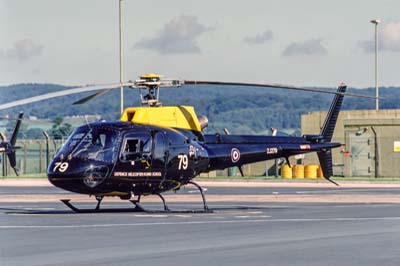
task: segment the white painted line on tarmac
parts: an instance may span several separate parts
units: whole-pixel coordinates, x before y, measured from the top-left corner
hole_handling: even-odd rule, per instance
[[[263,219],[241,220],[224,220],[220,221],[216,220],[196,221],[167,222],[157,222],[135,223],[111,224],[92,224],[70,225],[0,225],[0,229],[65,229],[88,228],[98,228],[121,227],[128,227],[132,226],[134,227],[145,226],[182,225],[192,225],[215,224],[232,224],[255,223],[273,223],[277,222],[281,223],[286,222],[349,222],[372,221],[394,221],[400,220],[400,217],[343,217],[341,218],[318,218],[296,219],[298,218],[290,219]]]
[[[187,193],[192,194],[196,193],[196,194],[201,192],[198,190],[188,190]],[[203,190],[203,192],[207,192],[209,190],[206,188],[202,188]]]
[[[296,194],[331,194],[341,192],[345,193],[350,192],[375,192],[380,191],[378,192],[387,191],[391,191],[395,190],[396,191],[400,189],[398,188],[381,188],[361,189],[355,188],[351,189],[338,187],[339,188],[334,188],[327,190],[316,190],[296,191]]]

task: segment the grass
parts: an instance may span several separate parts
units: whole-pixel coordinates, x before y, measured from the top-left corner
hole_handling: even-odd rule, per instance
[[[21,178],[19,179],[29,178],[36,179],[47,178],[47,177],[46,173],[40,173],[36,174],[26,174],[19,176],[15,176],[15,175],[4,177],[0,177],[0,179],[17,179]]]

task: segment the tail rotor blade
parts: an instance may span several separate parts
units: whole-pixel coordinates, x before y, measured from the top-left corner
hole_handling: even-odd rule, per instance
[[[15,151],[13,151],[7,154],[9,161],[10,165],[13,169],[17,176],[19,176],[18,169],[16,167],[16,155]]]
[[[11,138],[10,141],[11,146],[15,146],[17,138],[20,128],[22,122],[23,114],[25,113],[21,112],[19,113],[21,114],[19,114],[17,122],[15,127]]]

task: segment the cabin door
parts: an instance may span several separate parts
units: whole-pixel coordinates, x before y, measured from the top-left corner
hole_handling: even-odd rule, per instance
[[[152,157],[151,154],[152,143],[152,139],[150,134],[146,132],[132,132],[124,135],[124,137],[120,154],[119,161],[116,166],[114,171],[114,175],[120,177],[131,179],[141,180],[145,181],[151,174]]]
[[[154,131],[152,134],[152,146],[151,167],[152,177],[150,178],[154,181],[160,181],[164,180],[166,174],[168,157],[168,153],[166,137],[164,133],[159,131]]]

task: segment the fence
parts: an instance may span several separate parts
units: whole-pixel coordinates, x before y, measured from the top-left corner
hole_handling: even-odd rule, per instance
[[[20,176],[40,174],[46,173],[48,165],[65,140],[55,140],[49,138],[45,139],[19,140],[16,145],[21,148],[16,151],[17,167]],[[274,160],[276,161],[261,162],[250,164],[243,167],[244,174],[247,176],[273,176],[277,177],[280,176],[280,167],[284,160]],[[1,176],[5,177],[8,176],[16,176],[8,161],[6,154],[3,153],[2,158],[2,169]],[[232,168],[222,171],[218,171],[201,175],[204,177],[221,176],[237,176],[239,173],[236,168]]]
[[[17,141],[17,146],[21,147],[16,151],[17,167],[20,175],[27,175],[45,173],[47,169],[49,163],[63,143],[63,140],[41,139],[34,140],[21,140]],[[2,169],[1,176],[16,176],[8,161],[6,154],[2,154]]]

